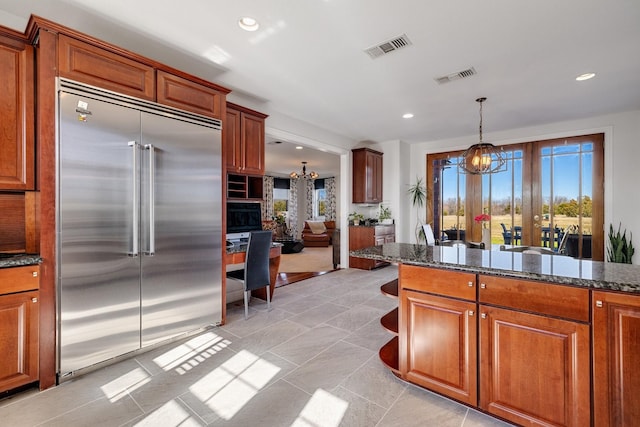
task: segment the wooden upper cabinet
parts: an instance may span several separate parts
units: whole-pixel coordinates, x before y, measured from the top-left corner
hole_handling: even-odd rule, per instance
[[[59,38],[59,52],[58,63],[59,76],[134,97],[154,101],[156,95],[155,70],[152,66],[146,65],[118,54],[61,34]]]
[[[640,390],[640,319],[640,296],[609,292],[594,291],[592,295],[593,329],[593,369],[594,377],[593,382],[594,426],[627,426],[636,425],[640,419],[640,400],[637,395]]]
[[[35,179],[34,144],[34,54],[31,46],[0,35],[0,186],[0,190],[33,190]]]
[[[221,119],[223,103],[225,100],[226,95],[212,88],[199,84],[178,76],[159,70],[157,73],[157,102],[163,104],[211,117]]]
[[[383,199],[382,185],[383,187],[383,166],[382,159],[383,153],[366,148],[352,149],[353,160],[352,199],[352,203],[381,203]]]
[[[223,125],[224,146],[227,172],[234,173],[264,175],[265,132],[264,128],[267,115],[231,103],[227,103],[226,119]]]

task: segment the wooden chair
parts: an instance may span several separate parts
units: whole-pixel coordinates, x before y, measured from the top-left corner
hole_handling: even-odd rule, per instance
[[[227,272],[227,278],[238,280],[243,282],[244,293],[245,319],[248,319],[248,308],[250,291],[266,287],[267,310],[270,311],[270,285],[269,256],[272,240],[272,231],[268,230],[264,231],[252,231],[249,236],[244,269]]]

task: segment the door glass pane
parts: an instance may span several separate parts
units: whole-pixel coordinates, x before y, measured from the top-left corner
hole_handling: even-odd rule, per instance
[[[434,172],[435,176],[434,181],[433,209],[434,215],[434,234],[438,239],[461,240],[465,240],[465,215],[464,217],[466,175],[459,173],[458,158],[434,160]]]
[[[578,143],[569,144],[560,142],[550,147],[546,147],[541,150],[542,155],[541,168],[541,198],[543,209],[542,215],[538,223],[541,232],[540,239],[540,244],[557,252],[575,257],[591,258],[591,245],[593,185],[592,172],[594,167],[593,160],[593,143]]]
[[[522,229],[523,171],[523,151],[519,149],[511,151],[505,151],[507,162],[506,171],[483,176],[483,196],[483,207],[484,213],[489,213],[491,217],[490,225],[491,233],[491,240],[493,244],[517,245],[521,244]],[[485,190],[485,181],[490,182],[490,193]]]

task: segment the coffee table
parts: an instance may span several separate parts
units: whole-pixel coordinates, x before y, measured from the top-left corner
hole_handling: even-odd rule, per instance
[[[304,243],[300,240],[294,239],[288,238],[290,239],[275,239],[274,241],[283,244],[281,252],[284,254],[299,253],[304,249]]]

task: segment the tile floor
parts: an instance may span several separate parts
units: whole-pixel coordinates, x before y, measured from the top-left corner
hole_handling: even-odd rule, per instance
[[[318,427],[347,426],[436,426],[440,427],[509,426],[483,414],[397,379],[379,361],[377,351],[391,336],[380,327],[379,318],[398,304],[394,299],[381,295],[379,286],[397,276],[397,267],[391,266],[372,272],[346,269],[279,288],[275,292],[272,311],[266,312],[266,304],[252,299],[251,319],[244,321],[242,304],[229,305],[227,325],[205,331],[199,335],[173,343],[85,375],[44,392],[31,390],[0,401],[0,425],[13,426],[256,426],[311,426]]]

